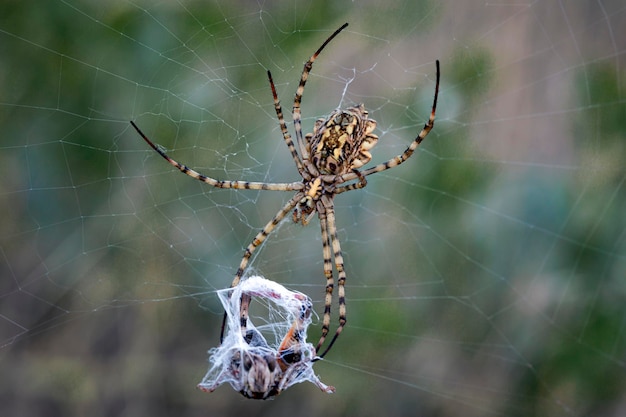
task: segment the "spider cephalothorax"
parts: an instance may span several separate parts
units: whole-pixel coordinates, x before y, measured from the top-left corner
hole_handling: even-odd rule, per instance
[[[371,160],[370,150],[374,147],[378,140],[378,136],[373,133],[376,126],[376,121],[368,119],[368,113],[362,104],[343,110],[336,110],[325,119],[318,119],[315,124],[314,132],[305,136],[307,149],[313,164],[321,174],[342,175],[361,167]]]
[[[288,130],[271,74],[267,72],[281,133],[302,180],[289,183],[273,183],[219,180],[201,174],[169,157],[162,148],[156,145],[131,121],[131,124],[148,144],[172,165],[185,174],[218,188],[226,188],[283,191],[294,191],[295,193],[263,228],[246,248],[232,283],[233,288],[239,284],[254,251],[289,213],[293,213],[293,221],[306,225],[316,212],[321,227],[324,275],[326,280],[325,293],[325,302],[321,336],[315,348],[318,353],[324,344],[329,330],[334,287],[333,264],[338,276],[337,285],[339,312],[338,323],[335,334],[319,357],[324,357],[342,331],[346,322],[345,291],[346,276],[340,244],[337,234],[334,206],[334,197],[338,194],[365,187],[367,176],[398,166],[407,160],[433,128],[434,124],[440,77],[439,61],[436,61],[436,80],[434,97],[429,119],[403,153],[375,166],[361,170],[371,159],[370,151],[377,142],[378,136],[373,133],[377,122],[368,118],[368,113],[362,104],[342,110],[335,110],[328,117],[317,120],[312,133],[303,137],[300,105],[306,82],[314,62],[326,45],[346,27],[347,23],[333,33],[306,62],[294,98],[292,115],[295,132],[295,144]],[[292,363],[285,372],[298,368]],[[255,375],[254,369],[250,367],[247,375]]]

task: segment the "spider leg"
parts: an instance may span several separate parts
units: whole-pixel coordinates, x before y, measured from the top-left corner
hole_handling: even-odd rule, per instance
[[[327,226],[330,237],[335,264],[338,274],[338,279],[337,283],[338,289],[339,319],[339,324],[333,337],[323,353],[319,355],[322,359],[327,354],[342,331],[346,323],[346,313],[345,290],[346,275],[344,265],[340,244],[337,234],[333,201],[328,197],[323,195],[322,201],[326,206],[327,222]]]
[[[284,139],[288,147],[300,175],[304,177],[303,173],[304,171],[304,167],[292,140],[287,128],[282,109],[270,71],[267,71],[268,78],[272,92],[273,96],[275,109],[279,122],[281,131]]]
[[[339,194],[348,191],[357,189],[361,189],[367,185],[367,180],[363,174],[358,170],[357,169],[353,169],[353,173],[357,175],[358,181],[354,183],[338,187],[335,190],[335,194]]]
[[[328,244],[331,243],[335,266],[338,274],[338,282],[339,324],[332,339],[324,351],[318,355],[321,359],[328,353],[342,331],[346,323],[346,313],[345,290],[346,275],[344,267],[344,263],[339,240],[337,234],[334,210],[334,205],[331,196],[322,196],[321,202],[324,206],[325,210],[325,220],[324,225],[326,238],[323,242],[325,247],[324,268],[326,273],[328,267],[327,262],[331,262]],[[327,282],[326,303],[324,318],[324,322],[330,321],[330,309],[329,302],[332,303],[332,272],[330,273],[330,282]],[[326,334],[322,333],[322,336],[317,346],[316,351],[321,347],[328,332],[328,326],[326,326]],[[329,292],[329,283],[331,284]]]
[[[251,243],[246,248],[238,269],[234,278],[231,284],[231,288],[237,287],[244,273],[250,259],[257,247],[261,245],[278,224],[297,204],[303,197],[303,193],[299,192],[294,195],[268,223],[264,227],[255,237]],[[220,337],[220,342],[224,342],[223,341],[227,318],[225,313],[222,325]],[[242,329],[246,327],[247,323],[247,315],[244,321],[243,312],[240,316]]]
[[[295,191],[303,188],[303,184],[299,182],[289,183],[267,183],[259,182],[235,181],[217,180],[206,176],[172,159],[158,146],[153,143],[139,128],[132,120],[131,124],[139,134],[147,143],[153,149],[173,166],[185,174],[198,180],[218,188],[250,189],[261,190],[284,191]]]
[[[413,153],[430,132],[434,126],[435,116],[439,89],[440,81],[440,67],[438,59],[436,62],[436,83],[434,97],[431,112],[429,119],[413,142],[411,143],[403,153],[387,161],[365,170],[360,173],[364,176],[367,176],[379,172],[381,172],[399,165],[406,161]],[[359,176],[353,172],[342,175],[342,179],[346,181],[357,178]],[[349,191],[347,189],[343,191]]]
[[[320,223],[321,231],[323,255],[323,269],[326,280],[325,303],[322,325],[322,332],[316,348],[317,353],[321,348],[329,331],[331,316],[332,296],[334,285],[333,271],[331,249],[331,242],[328,229],[327,211],[320,201],[318,204],[318,215]]]
[[[300,108],[301,104],[302,96],[308,76],[312,68],[313,63],[321,52],[329,42],[333,40],[344,28],[348,26],[348,23],[345,23],[330,36],[318,49],[304,65],[304,66],[300,81],[294,97],[293,114],[293,121],[296,134],[296,138],[300,148],[302,158],[309,160],[309,154],[302,134],[301,119],[301,112]]]

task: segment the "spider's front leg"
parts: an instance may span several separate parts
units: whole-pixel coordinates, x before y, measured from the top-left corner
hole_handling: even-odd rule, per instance
[[[292,197],[272,219],[265,226],[255,237],[251,243],[246,248],[238,269],[231,284],[231,288],[236,287],[240,282],[246,269],[250,259],[257,247],[261,245],[282,219],[296,206],[303,196],[303,192],[298,192]],[[225,312],[220,335],[220,343],[223,342],[227,319],[227,315]]]

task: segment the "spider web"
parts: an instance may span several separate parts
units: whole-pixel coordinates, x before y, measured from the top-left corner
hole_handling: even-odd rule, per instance
[[[0,5],[0,126],[0,210],[0,365],[3,369],[1,415],[206,415],[293,415],[401,415],[621,415],[626,407],[626,294],[625,147],[626,128],[625,69],[626,9],[620,1],[441,2],[243,2],[209,1],[145,2],[50,1],[31,7],[19,2]],[[304,131],[335,108],[363,102],[378,125],[379,140],[371,161],[376,164],[402,152],[427,119],[434,90],[435,60],[441,60],[442,80],[435,128],[412,158],[400,167],[369,177],[368,187],[336,198],[338,232],[346,262],[348,325],[332,350],[314,371],[338,390],[330,397],[309,384],[298,384],[270,403],[248,402],[227,387],[209,396],[194,389],[207,368],[207,350],[217,345],[223,311],[216,292],[229,286],[246,245],[283,204],[289,193],[212,189],[177,172],[144,144],[128,123],[132,119],[176,160],[216,178],[289,183],[299,178],[280,134],[265,73],[270,68],[287,114],[305,61],[344,21],[351,25],[322,52],[309,79],[302,104]],[[250,271],[312,297],[317,314],[323,311],[324,283],[319,225],[315,219],[306,229],[284,221],[252,258]],[[314,321],[307,337],[317,341],[320,324]]]

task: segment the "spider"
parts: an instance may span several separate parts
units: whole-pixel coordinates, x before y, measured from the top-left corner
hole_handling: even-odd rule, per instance
[[[333,259],[337,275],[339,317],[335,333],[323,352],[315,360],[325,357],[346,325],[346,308],[345,293],[346,273],[336,226],[334,199],[336,195],[365,187],[367,183],[366,176],[398,166],[407,160],[433,128],[434,124],[440,77],[439,60],[436,61],[436,82],[433,102],[429,119],[417,136],[403,153],[387,161],[361,171],[359,169],[371,160],[371,150],[378,141],[378,136],[374,133],[377,123],[368,117],[368,113],[363,104],[333,111],[327,118],[319,119],[315,122],[313,132],[302,136],[301,105],[303,91],[314,62],[323,50],[349,24],[345,23],[330,36],[309,59],[304,66],[294,100],[292,112],[297,148],[287,128],[282,109],[270,71],[267,72],[275,109],[282,135],[302,180],[290,183],[273,183],[219,180],[204,175],[170,158],[161,148],[157,146],[131,121],[132,126],[147,143],[152,148],[171,164],[186,175],[218,188],[246,189],[280,191],[295,191],[295,193],[263,228],[246,248],[230,288],[237,287],[252,255],[279,223],[292,211],[293,222],[307,225],[314,214],[318,215],[321,231],[324,276],[326,280],[324,309],[321,335],[315,349],[319,353],[324,344],[330,328],[333,293],[335,282],[333,275]],[[222,326],[221,341],[224,334],[224,326]]]

